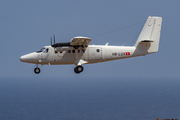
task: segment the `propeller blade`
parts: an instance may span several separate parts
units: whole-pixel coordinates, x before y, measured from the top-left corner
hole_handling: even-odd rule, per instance
[[[52,45],[52,36],[51,38],[51,47]]]
[[[53,35],[54,39],[54,45],[55,43],[55,35]]]

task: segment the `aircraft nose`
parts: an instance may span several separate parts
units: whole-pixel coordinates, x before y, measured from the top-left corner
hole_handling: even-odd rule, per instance
[[[31,54],[27,54],[20,57],[20,61],[23,62],[29,63],[33,63],[37,62],[37,55],[39,54],[35,53],[29,53]]]
[[[27,59],[26,55],[24,55],[20,57],[20,61],[22,62],[26,62],[27,60]]]

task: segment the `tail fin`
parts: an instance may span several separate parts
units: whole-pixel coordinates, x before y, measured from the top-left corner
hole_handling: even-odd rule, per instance
[[[162,23],[162,17],[153,17],[149,16],[141,32],[137,41],[134,46],[138,49],[145,54],[154,53],[154,52],[158,52],[159,45],[160,35]]]

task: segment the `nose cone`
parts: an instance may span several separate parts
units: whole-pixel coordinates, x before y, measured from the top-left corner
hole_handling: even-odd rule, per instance
[[[22,56],[20,58],[21,63],[22,62],[26,62],[27,60],[27,59],[26,55]]]
[[[31,54],[24,55],[20,57],[20,61],[22,62],[31,63],[36,63],[37,61],[38,54],[36,53],[29,53]]]

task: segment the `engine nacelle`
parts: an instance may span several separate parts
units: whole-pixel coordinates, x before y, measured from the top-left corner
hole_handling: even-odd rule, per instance
[[[55,48],[55,50],[56,52],[60,52],[64,51],[73,50],[75,48],[73,47],[59,47]]]

